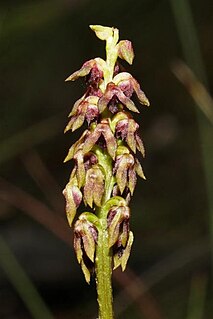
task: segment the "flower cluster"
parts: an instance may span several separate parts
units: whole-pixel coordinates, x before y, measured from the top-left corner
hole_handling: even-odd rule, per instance
[[[106,61],[100,58],[92,59],[83,64],[81,68],[68,77],[65,81],[73,81],[81,77],[86,78],[86,92],[74,105],[69,117],[69,121],[65,129],[74,131],[86,123],[87,127],[76,143],[71,146],[65,161],[74,160],[74,167],[71,174],[70,179],[63,192],[66,199],[66,214],[71,227],[77,210],[81,203],[90,207],[91,211],[82,213],[74,224],[74,246],[78,260],[88,283],[90,279],[90,275],[93,271],[100,230],[107,233],[106,239],[113,254],[114,268],[121,266],[124,271],[129,256],[133,239],[133,235],[129,228],[130,210],[128,206],[136,185],[137,175],[145,179],[142,168],[136,156],[137,151],[145,155],[143,143],[139,135],[139,126],[130,112],[139,112],[132,99],[134,93],[142,105],[149,106],[149,102],[137,81],[128,72],[120,72],[120,66],[117,61],[118,57],[132,64],[134,56],[131,41],[125,40],[118,42],[118,29],[99,26],[90,26],[99,39],[106,41],[106,50],[107,56]],[[105,217],[106,223],[102,222]]]

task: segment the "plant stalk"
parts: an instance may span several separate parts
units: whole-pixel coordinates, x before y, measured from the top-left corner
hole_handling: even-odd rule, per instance
[[[112,259],[110,250],[108,246],[108,236],[104,219],[102,222],[101,229],[99,235],[96,254],[96,281],[98,298],[99,310],[99,319],[113,319],[112,294],[111,275],[112,277],[112,266],[111,268]]]
[[[106,174],[105,189],[105,194],[103,200],[103,204],[98,213],[100,224],[95,263],[96,277],[96,282],[98,299],[99,309],[99,319],[113,319],[113,308],[112,285],[111,281],[112,273],[112,253],[108,243],[107,217],[108,210],[105,209],[105,203],[110,199],[114,183],[112,172],[112,160],[108,154],[103,154],[102,151],[96,150],[96,153],[105,170]]]

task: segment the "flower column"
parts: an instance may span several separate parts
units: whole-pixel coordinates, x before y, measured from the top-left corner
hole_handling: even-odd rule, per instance
[[[130,211],[128,205],[135,188],[137,175],[145,179],[141,165],[135,155],[138,150],[144,157],[144,149],[142,141],[138,134],[139,125],[135,121],[129,111],[139,112],[131,98],[135,92],[141,104],[149,106],[149,102],[136,80],[128,72],[120,72],[120,68],[117,62],[118,57],[132,64],[134,55],[131,42],[127,40],[118,41],[119,37],[118,29],[100,26],[90,26],[99,39],[106,41],[106,61],[100,58],[96,58],[88,61],[77,71],[66,79],[72,81],[80,77],[86,77],[87,89],[85,93],[74,105],[70,115],[70,120],[65,131],[78,129],[86,121],[88,126],[79,139],[70,149],[65,161],[73,159],[75,163],[70,179],[63,192],[66,199],[66,211],[68,220],[71,227],[77,209],[83,200],[85,206],[89,206],[91,211],[82,212],[74,226],[74,246],[79,264],[80,264],[86,280],[89,284],[91,274],[95,271],[99,309],[99,319],[113,319],[112,299],[111,276],[113,259],[114,269],[120,266],[125,271],[133,240],[133,235],[129,228]]]

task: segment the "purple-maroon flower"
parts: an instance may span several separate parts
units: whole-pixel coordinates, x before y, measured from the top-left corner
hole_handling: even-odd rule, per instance
[[[98,105],[100,113],[101,113],[109,106],[111,101],[116,98],[117,105],[118,104],[120,103],[120,109],[123,109],[122,105],[127,107],[131,111],[139,113],[139,112],[134,103],[130,98],[125,95],[121,89],[112,82],[111,82],[107,84],[106,90],[103,95],[99,100]]]
[[[86,138],[82,149],[85,154],[91,150],[95,144],[98,144],[98,140],[102,137],[104,138],[105,145],[108,152],[110,156],[114,159],[117,146],[116,140],[113,133],[107,120],[103,120],[96,126],[95,126],[93,130],[88,134]]]
[[[100,207],[102,202],[102,197],[104,193],[105,189],[105,184],[104,182],[105,178],[103,170],[101,166],[97,164],[91,167],[86,173],[86,177],[84,189],[84,197],[85,203],[89,205],[92,209],[93,203],[98,206]]]
[[[128,206],[115,206],[110,209],[107,219],[108,223],[109,242],[109,246],[111,247],[117,243],[121,241],[124,247],[125,247],[128,236],[129,228],[129,223],[130,211]]]
[[[132,196],[136,185],[137,179],[136,173],[145,180],[145,177],[141,166],[139,162],[132,154],[128,153],[124,153],[124,154],[116,156],[116,158],[113,171],[115,175],[117,184],[121,194],[123,194],[124,191],[127,187],[129,190]]]
[[[79,70],[71,74],[65,81],[74,81],[80,77],[84,77],[90,74],[90,72],[92,77],[89,84],[95,80],[97,81],[97,79],[99,84],[100,82],[103,77],[103,69],[105,65],[105,61],[103,59],[99,58],[95,58],[85,62]]]
[[[99,114],[98,105],[97,107],[98,99],[100,99],[96,96],[89,96],[82,99],[80,99],[79,103],[75,104],[72,111],[69,116],[71,116],[71,118],[65,129],[65,133],[66,132],[71,129],[73,131],[77,129],[82,126],[86,118],[88,124],[89,124],[93,121],[98,119]]]
[[[119,120],[116,125],[115,129],[115,133],[116,137],[126,141],[126,142],[133,152],[136,153],[136,148],[140,151],[144,158],[145,154],[145,151],[142,140],[141,139],[138,133],[139,126],[135,121],[135,120],[126,116],[126,118]]]
[[[81,264],[81,267],[85,276],[86,281],[89,283],[94,261],[97,241],[98,235],[98,231],[94,224],[89,221],[86,217],[84,212],[79,218],[76,222],[74,226],[74,247],[79,264]]]
[[[135,92],[141,104],[148,106],[150,105],[149,101],[145,94],[141,89],[139,84],[132,76],[132,75],[127,72],[122,72],[118,74],[113,78],[113,81],[124,93],[127,97],[131,98],[131,97],[134,91]]]
[[[70,226],[71,226],[76,213],[76,211],[80,204],[82,200],[82,194],[77,185],[74,185],[78,182],[74,179],[67,184],[63,192],[64,197],[65,195],[66,203],[66,212],[68,221]]]

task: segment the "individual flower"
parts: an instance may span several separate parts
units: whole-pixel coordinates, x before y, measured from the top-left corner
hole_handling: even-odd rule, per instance
[[[66,132],[71,129],[73,131],[77,129],[82,126],[86,118],[88,125],[92,121],[97,119],[99,115],[99,112],[97,104],[99,98],[96,96],[89,96],[82,99],[81,97],[80,101],[76,104],[75,104],[72,111],[69,116],[71,116],[71,118],[65,129],[65,133]]]
[[[122,271],[124,271],[126,267],[127,262],[130,255],[131,248],[133,241],[133,235],[129,228],[129,224],[130,212],[129,207],[125,205],[124,206],[113,206],[110,210],[107,219],[108,223],[109,245],[113,249],[113,253],[114,269],[115,269],[121,265]]]
[[[129,223],[130,211],[128,206],[124,205],[125,206],[113,206],[110,210],[108,214],[107,220],[108,224],[109,245],[109,247],[111,247],[117,242],[121,240],[122,243],[125,248],[125,246],[127,241],[129,230]]]
[[[65,196],[66,202],[66,213],[67,217],[70,227],[71,227],[73,220],[76,214],[76,211],[80,204],[82,200],[82,194],[80,190],[77,185],[78,185],[76,178],[72,178],[68,183],[63,191],[63,195]]]
[[[134,158],[132,154],[124,154],[116,157],[116,159],[114,167],[114,172],[116,179],[116,181],[121,193],[122,194],[125,188],[128,187],[132,195],[134,191],[136,183],[137,178],[136,177],[136,173],[134,167],[134,162],[135,164]]]
[[[141,89],[139,84],[132,76],[132,75],[127,72],[120,72],[122,73],[118,73],[113,79],[113,82],[120,88],[127,97],[131,98],[131,97],[134,91],[135,92],[141,104],[148,106],[150,105],[149,101],[145,94]]]
[[[90,275],[93,268],[96,247],[98,236],[98,231],[96,227],[93,223],[89,221],[87,217],[87,213],[83,213],[76,222],[74,226],[74,247],[78,261],[81,266],[83,272],[85,276],[86,281],[89,283],[90,279]],[[91,213],[88,214],[92,215]]]
[[[88,169],[86,173],[86,177],[84,189],[84,197],[85,203],[89,205],[92,209],[93,203],[98,206],[100,207],[101,206],[102,198],[103,195],[105,190],[105,182],[104,184],[105,176],[103,170],[102,166],[101,165],[95,164],[97,165],[93,165],[90,169]]]
[[[111,82],[109,83],[108,83],[105,91],[102,97],[100,98],[98,102],[98,107],[101,114],[109,105],[110,108],[110,103],[115,100],[118,105],[119,103],[127,107],[131,111],[139,113],[139,112],[134,103],[130,98],[125,95],[121,89],[112,82]]]
[[[145,179],[145,177],[141,166],[138,160],[131,154],[127,151],[125,151],[125,147],[123,147],[123,154],[116,156],[113,172],[115,175],[117,184],[121,194],[123,194],[124,191],[126,187],[129,189],[131,195],[133,195],[134,190],[136,185],[137,178],[136,174],[138,174],[141,178]]]
[[[136,153],[136,149],[138,149],[141,153],[144,158],[145,154],[145,150],[141,139],[138,133],[139,126],[135,121],[134,119],[128,117],[128,115],[124,114],[123,118],[119,116],[121,114],[116,114],[117,120],[113,122],[116,123],[115,128],[115,134],[116,138],[120,138],[125,141],[134,153]],[[123,119],[119,120],[119,117]]]
[[[104,119],[96,126],[94,126],[94,130],[92,127],[92,130],[87,135],[85,139],[84,144],[82,149],[84,154],[85,154],[91,150],[95,144],[98,144],[98,141],[102,136],[104,140],[104,145],[106,148],[110,156],[114,159],[117,146],[116,140],[112,131],[109,124],[108,120]]]
[[[99,58],[94,58],[96,59],[92,59],[84,63],[81,68],[77,71],[71,74],[65,81],[74,81],[80,77],[84,77],[88,75],[91,71],[93,78],[93,80],[97,81],[99,85],[99,83],[103,77],[103,70],[106,64],[106,63],[103,59]],[[94,78],[94,74],[96,74],[95,76]]]

